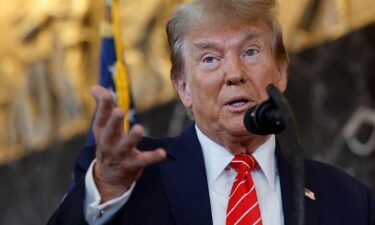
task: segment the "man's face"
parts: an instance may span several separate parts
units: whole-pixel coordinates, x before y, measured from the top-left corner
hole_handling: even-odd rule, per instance
[[[243,124],[244,113],[251,107],[267,99],[268,97],[265,89],[268,84],[273,83],[283,91],[285,90],[287,79],[285,62],[278,64],[272,52],[269,29],[263,22],[257,21],[244,23],[238,22],[219,27],[207,26],[194,29],[184,39],[183,55],[185,66],[184,74],[181,79],[176,82],[176,86],[184,105],[192,110],[197,125],[206,135],[222,144],[226,139],[246,137],[250,135],[246,130]]]

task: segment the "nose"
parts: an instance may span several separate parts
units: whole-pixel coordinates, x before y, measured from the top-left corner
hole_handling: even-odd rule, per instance
[[[246,81],[246,74],[244,66],[238,56],[231,56],[233,57],[228,57],[226,70],[225,73],[225,84],[228,85],[236,85],[247,82]]]

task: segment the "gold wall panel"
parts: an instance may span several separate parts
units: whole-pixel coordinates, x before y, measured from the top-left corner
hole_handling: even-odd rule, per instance
[[[0,163],[16,159],[29,151],[45,149],[53,141],[61,141],[80,133],[86,132],[92,113],[94,104],[89,95],[88,87],[97,81],[97,64],[99,39],[98,30],[99,17],[103,3],[99,0],[56,0],[52,1],[44,0],[0,0],[0,7],[0,63],[0,123],[2,127],[0,134]]]
[[[79,133],[86,133],[93,111],[94,103],[88,91],[89,87],[97,81],[98,67],[99,32],[98,28],[104,12],[104,0],[0,0],[0,80],[0,122],[4,128],[0,131],[0,163],[15,159],[29,151],[43,149],[53,141],[61,141]],[[170,12],[184,0],[121,0],[120,5],[123,42],[125,46],[124,54],[131,78],[132,90],[137,110],[141,112],[167,102],[177,97],[169,79],[170,62],[165,32],[165,24]],[[287,48],[293,52],[316,45],[323,41],[338,38],[345,34],[375,21],[375,5],[372,0],[280,0],[280,20],[282,24]]]
[[[287,47],[290,51],[298,51],[318,44],[327,40],[332,40],[341,37],[346,34],[369,24],[375,22],[375,5],[373,0],[279,0],[280,10],[280,20],[283,27],[285,40]]]
[[[125,46],[124,56],[128,67],[131,80],[133,94],[137,110],[142,111],[146,110],[156,105],[160,105],[169,101],[176,97],[175,91],[170,82],[170,63],[168,47],[165,31],[165,25],[168,18],[173,9],[183,1],[173,0],[140,0],[135,3],[133,0],[123,0],[121,3],[121,12],[122,32],[123,42]]]

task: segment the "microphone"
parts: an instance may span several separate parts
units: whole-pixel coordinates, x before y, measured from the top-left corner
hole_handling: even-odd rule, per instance
[[[244,125],[249,132],[260,135],[277,134],[278,142],[283,152],[289,162],[293,173],[292,179],[292,191],[293,195],[292,204],[292,225],[304,225],[305,218],[304,191],[304,165],[302,144],[298,134],[296,122],[292,111],[287,100],[282,94],[278,88],[271,84],[267,86],[266,90],[270,98],[264,102],[249,109],[244,116]],[[284,131],[283,134],[279,132]]]
[[[245,113],[244,118],[244,124],[247,130],[252,133],[260,135],[276,134],[279,133],[285,129],[285,124],[283,118],[283,114],[272,98],[269,98],[268,100],[262,103],[251,108]]]

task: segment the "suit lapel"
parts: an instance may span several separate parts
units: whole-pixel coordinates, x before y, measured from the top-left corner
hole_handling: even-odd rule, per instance
[[[174,219],[177,225],[208,225],[212,224],[211,208],[210,203],[206,173],[202,150],[195,131],[194,124],[189,127],[169,145],[166,148],[169,155],[168,159],[160,165],[161,175],[167,196]],[[287,158],[277,143],[276,152],[276,156],[280,179],[281,192],[283,205],[284,221],[285,225],[293,224],[293,210],[292,201],[293,197],[292,186],[292,179],[293,173]],[[305,207],[306,225],[319,225],[319,191],[316,183],[309,179],[309,168],[305,163],[305,187],[314,192],[317,198],[315,201],[305,197]]]
[[[293,218],[292,205],[292,199],[293,195],[292,190],[292,171],[290,167],[287,162],[286,158],[281,151],[279,147],[279,145],[277,145],[276,150],[276,155],[278,170],[279,171],[280,183],[282,199],[283,208],[284,220],[284,224],[286,225],[291,224],[293,223],[292,218]]]
[[[283,206],[284,220],[285,225],[293,224],[293,201],[292,203],[293,196],[293,192],[292,183],[293,171],[285,155],[277,144],[276,151],[276,155],[279,173],[281,190]],[[317,198],[315,201],[310,199],[305,196],[305,225],[319,225],[319,196],[316,196]],[[304,186],[315,193],[315,195],[318,193],[318,188],[309,178],[309,173],[308,168],[305,163],[305,184]]]
[[[205,166],[201,147],[196,134],[194,124],[187,129],[181,135],[177,137],[173,143],[166,147],[166,149],[170,157],[160,165],[161,175],[166,193],[174,219],[177,225],[208,225],[212,224],[212,220],[210,203]]]
[[[311,199],[305,196],[305,200],[306,218],[306,225],[317,225],[321,224],[320,219],[320,212],[319,214],[320,205],[321,201],[319,193],[320,193],[319,188],[319,180],[318,182],[314,182],[314,180],[310,170],[310,167],[308,166],[308,162],[309,161],[305,160],[305,188],[312,191],[314,194],[316,199],[314,200]]]

